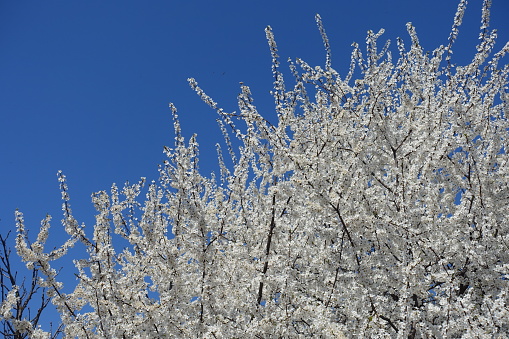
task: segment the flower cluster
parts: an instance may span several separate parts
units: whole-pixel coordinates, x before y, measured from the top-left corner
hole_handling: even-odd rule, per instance
[[[507,101],[508,65],[498,68],[498,63],[509,50],[509,44],[490,58],[496,34],[487,30],[490,0],[484,3],[481,41],[471,64],[456,68],[449,59],[467,1],[460,2],[448,46],[440,46],[429,55],[424,53],[412,24],[406,26],[412,42],[409,50],[398,40],[399,58],[394,62],[388,42],[380,51],[376,44],[382,33],[368,32],[366,57],[356,44],[349,73],[344,79],[331,67],[330,46],[319,16],[317,21],[327,54],[325,69],[312,67],[300,59],[290,63],[295,84],[289,91],[281,71],[276,42],[270,26],[266,31],[273,59],[274,95],[278,121],[274,125],[257,112],[248,87],[242,84],[237,113],[226,113],[190,78],[191,87],[217,112],[233,166],[227,167],[219,146],[220,177],[205,177],[198,170],[198,144],[194,136],[187,144],[182,136],[176,109],[171,105],[176,135],[174,148],[165,148],[168,159],[160,169],[160,179],[147,185],[144,181],[92,195],[97,214],[93,234],[88,235],[72,216],[64,176],[60,174],[65,227],[70,239],[59,249],[44,253],[50,217],[44,220],[37,242],[28,246],[22,214],[18,214],[18,252],[29,265],[39,267],[46,277],[42,283],[60,312],[65,336],[85,338],[137,338],[340,337],[497,337],[509,333],[509,222],[508,106]],[[78,241],[87,247],[87,258],[75,260],[79,280],[73,292],[65,295],[50,263]],[[1,310],[5,319],[13,302],[12,292]],[[119,237],[126,246],[121,250],[114,240]],[[352,80],[358,66],[363,76]],[[236,127],[239,119],[246,127]]]

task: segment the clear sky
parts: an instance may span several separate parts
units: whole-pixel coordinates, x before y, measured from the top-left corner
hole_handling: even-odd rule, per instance
[[[205,174],[217,169],[215,146],[222,138],[215,122],[216,115],[187,85],[186,79],[193,76],[205,91],[227,111],[235,110],[240,81],[250,86],[260,112],[270,118],[273,114],[271,58],[263,29],[270,24],[277,40],[283,68],[287,58],[301,58],[313,66],[325,64],[325,53],[313,15],[320,14],[332,45],[332,66],[344,76],[348,68],[352,42],[364,43],[366,31],[387,29],[381,40],[402,38],[409,44],[405,24],[412,21],[426,51],[447,42],[458,0],[360,0],[352,1],[330,0],[213,1],[193,0],[109,1],[35,0],[17,1],[0,0],[0,229],[2,234],[14,229],[14,211],[17,207],[24,213],[27,225],[35,236],[41,219],[48,213],[54,216],[53,245],[62,240],[58,222],[61,218],[61,204],[56,173],[62,169],[68,178],[72,207],[79,222],[92,227],[94,211],[90,198],[92,192],[109,189],[114,181],[121,186],[126,180],[134,182],[145,176],[148,180],[157,179],[157,167],[164,160],[163,145],[173,146],[174,135],[168,103],[173,102],[178,108],[185,137],[197,132],[201,155],[200,166]],[[469,62],[474,54],[479,30],[482,0],[470,0],[454,55],[458,64]],[[509,39],[509,0],[493,0],[491,27],[499,30],[497,52]]]

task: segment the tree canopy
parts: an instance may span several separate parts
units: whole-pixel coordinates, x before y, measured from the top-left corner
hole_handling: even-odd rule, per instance
[[[265,29],[273,62],[275,108],[278,120],[273,124],[258,112],[248,86],[241,84],[237,112],[226,112],[200,88],[196,80],[188,79],[192,89],[217,112],[227,151],[217,144],[220,173],[206,176],[199,172],[198,141],[183,139],[176,108],[170,105],[174,121],[175,145],[164,149],[168,159],[160,168],[160,179],[150,183],[144,181],[92,194],[97,213],[94,228],[86,228],[73,217],[65,176],[58,173],[63,202],[63,225],[69,236],[67,243],[52,251],[44,250],[51,218],[45,217],[36,240],[29,243],[22,213],[17,212],[17,251],[30,269],[36,269],[43,278],[36,281],[59,311],[65,337],[96,338],[166,338],[312,337],[399,337],[404,338],[479,337],[503,337],[509,334],[509,248],[508,79],[509,65],[498,65],[509,50],[509,44],[494,52],[496,31],[488,29],[490,1],[484,1],[479,44],[471,62],[463,67],[453,64],[452,51],[467,2],[463,0],[459,4],[448,44],[425,54],[412,24],[406,24],[411,43],[398,39],[395,59],[388,40],[380,50],[378,43],[383,31],[368,32],[365,51],[354,44],[349,73],[342,77],[331,65],[331,49],[319,15],[315,17],[327,52],[324,67],[313,67],[299,59],[289,61],[293,84],[284,79],[272,28]],[[64,293],[53,263],[78,242],[86,246],[86,256],[75,259],[78,281],[72,293]],[[36,339],[50,336],[27,320],[17,319],[11,314],[21,296],[13,285],[1,306],[0,319]]]

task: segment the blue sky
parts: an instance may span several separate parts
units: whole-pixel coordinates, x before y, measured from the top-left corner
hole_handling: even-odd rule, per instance
[[[178,108],[185,137],[197,132],[201,155],[200,165],[204,174],[217,169],[214,143],[223,140],[215,122],[216,115],[187,85],[187,77],[194,77],[205,91],[227,111],[235,110],[240,81],[250,86],[260,113],[273,118],[271,59],[263,28],[272,25],[283,67],[287,58],[301,58],[312,65],[324,65],[325,53],[313,15],[320,13],[331,43],[333,67],[344,76],[348,68],[352,41],[363,45],[367,30],[387,29],[381,40],[401,38],[408,42],[405,24],[411,20],[426,51],[447,42],[458,0],[409,0],[221,1],[130,1],[53,1],[0,1],[0,228],[2,234],[14,229],[14,211],[17,207],[24,213],[27,225],[35,233],[42,218],[48,213],[54,215],[54,245],[62,240],[58,227],[61,216],[61,204],[56,173],[61,169],[68,178],[72,208],[78,221],[92,227],[94,211],[90,198],[92,192],[109,189],[114,181],[121,186],[126,180],[135,182],[141,177],[157,179],[157,167],[164,160],[163,145],[173,146],[173,129],[168,103],[173,102]],[[467,63],[474,54],[480,22],[482,0],[470,0],[454,55],[458,64]],[[493,0],[491,27],[500,31],[496,51],[509,39],[509,1]]]

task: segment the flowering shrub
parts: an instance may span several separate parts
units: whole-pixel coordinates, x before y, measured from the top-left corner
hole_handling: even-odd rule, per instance
[[[509,49],[509,43],[493,54],[496,32],[488,30],[490,0],[484,2],[480,41],[471,64],[459,67],[451,63],[452,50],[467,2],[463,0],[459,4],[448,45],[436,48],[429,56],[423,52],[413,25],[406,25],[412,42],[408,48],[398,39],[399,57],[393,60],[388,41],[380,51],[377,44],[382,32],[368,32],[365,56],[355,44],[349,73],[343,78],[331,67],[330,46],[319,16],[317,21],[326,49],[326,67],[312,67],[299,59],[289,63],[296,84],[289,90],[280,70],[276,44],[271,28],[265,29],[273,59],[274,91],[278,123],[272,124],[256,111],[248,86],[241,85],[238,112],[226,113],[190,78],[190,86],[217,112],[233,166],[226,166],[218,145],[219,176],[204,177],[198,170],[198,145],[194,136],[187,143],[181,134],[177,111],[171,104],[176,136],[174,148],[164,148],[168,159],[160,169],[160,179],[147,185],[144,181],[92,194],[97,213],[92,235],[73,218],[64,174],[58,173],[63,198],[64,226],[70,238],[62,247],[48,253],[44,249],[50,218],[44,219],[37,241],[28,245],[22,214],[17,214],[18,228],[17,251],[29,267],[37,267],[45,278],[39,281],[60,313],[65,336],[85,338],[190,338],[291,337],[322,336],[428,338],[455,337],[506,337],[509,332],[509,228],[508,103],[507,88],[509,67],[497,65]],[[78,241],[87,247],[87,257],[75,260],[79,280],[73,292],[65,294],[50,262],[64,255]],[[14,296],[11,292],[1,309],[3,319],[9,319]],[[121,235],[129,245],[120,251],[112,239]],[[234,147],[231,139],[238,139],[239,148]],[[357,66],[362,75],[354,80]]]

